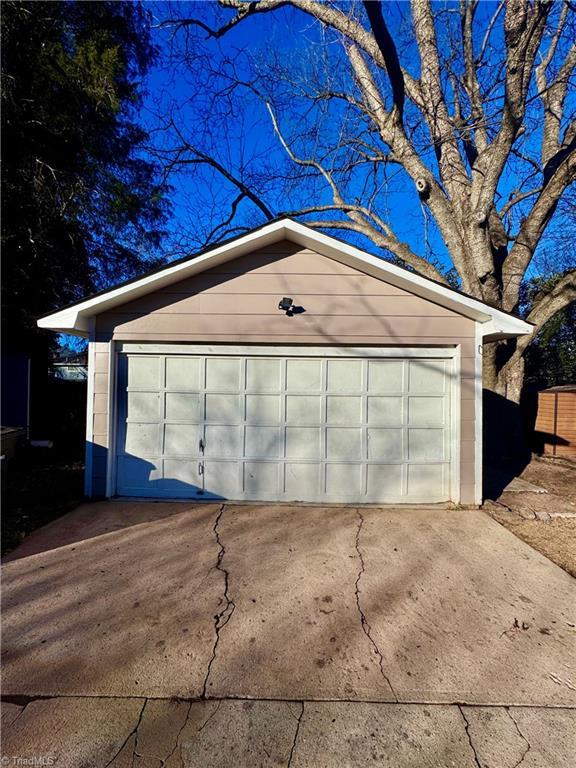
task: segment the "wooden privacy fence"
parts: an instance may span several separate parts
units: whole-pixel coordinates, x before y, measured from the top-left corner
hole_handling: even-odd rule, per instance
[[[535,427],[536,449],[545,454],[557,456],[576,456],[576,385],[566,385],[553,387],[538,393],[538,407]]]

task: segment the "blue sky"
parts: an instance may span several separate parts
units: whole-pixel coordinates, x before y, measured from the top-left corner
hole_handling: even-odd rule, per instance
[[[308,204],[332,202],[329,188],[324,180],[290,185],[285,182],[265,183],[266,171],[278,172],[288,167],[287,155],[272,131],[270,119],[262,102],[246,89],[235,90],[230,99],[223,97],[212,102],[215,93],[229,86],[228,74],[235,67],[237,77],[248,78],[256,70],[265,71],[273,57],[278,60],[278,69],[313,85],[318,70],[325,77],[333,65],[336,79],[345,82],[345,74],[339,75],[342,58],[340,44],[308,16],[290,7],[256,17],[243,22],[218,42],[194,31],[189,34],[197,41],[188,49],[192,54],[185,63],[182,59],[184,37],[171,27],[154,29],[154,40],[162,51],[159,62],[147,79],[148,94],[140,117],[151,133],[152,145],[163,149],[179,141],[174,129],[165,129],[167,115],[171,115],[179,132],[196,146],[216,156],[221,163],[238,174],[244,173],[259,190],[274,213]],[[173,212],[169,222],[168,257],[180,256],[198,247],[218,217],[226,218],[237,191],[206,166],[189,166],[171,175]],[[408,243],[417,254],[435,259],[446,268],[450,266],[445,247],[427,210],[422,207],[410,180],[393,168],[375,199],[379,215],[389,220],[397,236]],[[355,129],[340,106],[334,106],[328,111],[305,114],[302,100],[285,98],[282,87],[270,76],[264,85],[279,98],[278,117],[284,135],[297,139],[295,145],[304,156],[310,156],[333,138]],[[229,16],[213,2],[146,4],[158,26],[174,12],[201,18],[215,27]],[[414,76],[419,76],[416,52],[406,29],[408,4],[391,2],[384,4],[390,30],[400,42],[402,63]],[[457,5],[436,4],[439,34],[446,45]],[[254,205],[244,200],[238,207],[237,222],[246,226],[260,224],[266,219]],[[486,24],[496,8],[496,3],[480,2],[477,18],[477,47],[481,42]],[[364,174],[353,174],[347,184],[347,198],[366,198]],[[532,119],[535,123],[531,140],[525,146],[537,159],[538,129],[538,104],[534,104]],[[335,234],[382,255],[371,242],[341,230]],[[504,199],[517,184],[519,178],[512,172],[503,181],[500,191]],[[502,46],[501,31],[496,23],[492,39],[494,46]],[[322,127],[315,136],[313,128],[321,123]]]

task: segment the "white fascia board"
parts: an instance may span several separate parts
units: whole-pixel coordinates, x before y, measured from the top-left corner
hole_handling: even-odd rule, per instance
[[[502,338],[502,334],[515,336],[531,332],[531,325],[490,307],[475,299],[459,294],[448,288],[389,263],[384,260],[289,219],[284,219],[272,223],[258,230],[189,260],[168,266],[160,271],[124,285],[38,320],[38,327],[84,336],[88,334],[89,318],[120,305],[258,249],[285,239],[320,253],[325,256],[429,300],[490,327],[483,336],[490,334],[497,338]]]
[[[488,342],[508,338],[514,338],[520,335],[527,335],[532,334],[534,330],[534,326],[530,323],[523,320],[494,309],[492,319],[487,322],[479,324],[479,330],[484,342]]]
[[[75,335],[88,338],[90,334],[90,315],[80,315],[75,307],[69,308],[37,320],[38,327],[62,333]]]

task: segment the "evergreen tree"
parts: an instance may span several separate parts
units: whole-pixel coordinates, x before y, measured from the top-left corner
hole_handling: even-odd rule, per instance
[[[4,2],[2,9],[2,73],[3,144],[2,199],[3,325],[4,349],[40,353],[54,338],[37,330],[36,317],[151,266],[160,239],[165,203],[154,166],[145,157],[142,150],[147,134],[137,122],[137,112],[142,96],[142,80],[157,54],[150,40],[146,13],[140,4],[129,2]]]

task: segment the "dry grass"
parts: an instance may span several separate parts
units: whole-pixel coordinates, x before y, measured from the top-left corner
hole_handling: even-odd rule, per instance
[[[534,457],[530,463],[521,474],[521,478],[544,488],[550,493],[565,497],[571,501],[576,503],[576,459],[544,457]]]
[[[550,520],[526,520],[494,505],[490,505],[489,514],[519,538],[547,557],[566,571],[576,579],[576,518],[554,518]]]

